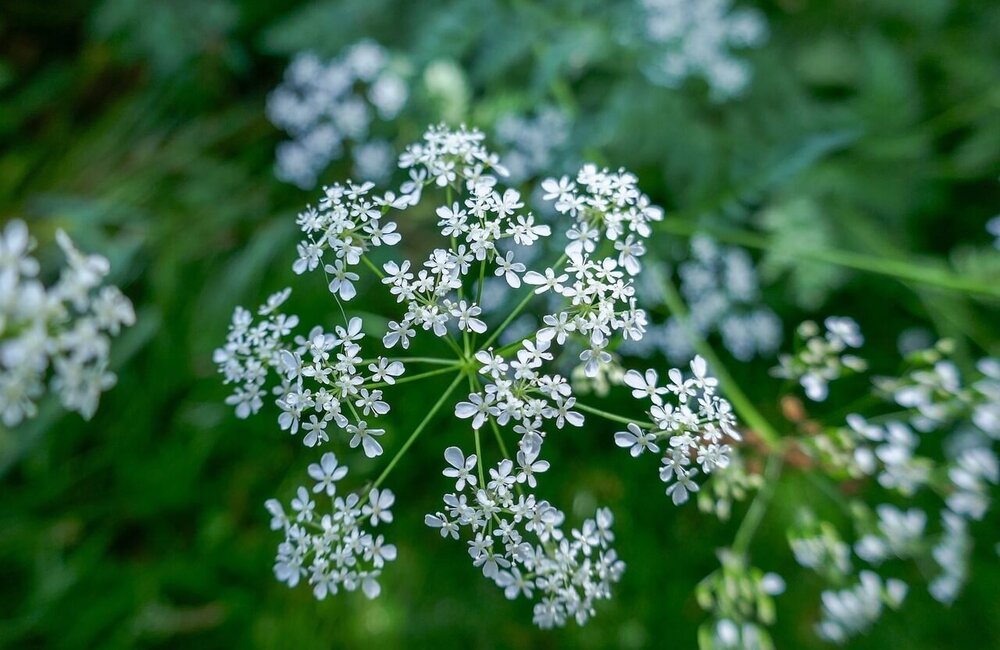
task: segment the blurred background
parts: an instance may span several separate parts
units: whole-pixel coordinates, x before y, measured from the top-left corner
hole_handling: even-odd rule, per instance
[[[409,453],[388,484],[400,496],[389,535],[400,549],[377,601],[352,593],[317,603],[307,589],[290,590],[273,580],[271,562],[278,539],[261,504],[272,495],[287,501],[317,456],[276,427],[272,405],[258,419],[236,420],[211,360],[237,303],[252,307],[286,284],[296,287],[290,308],[308,324],[339,322],[321,276],[292,277],[297,214],[322,184],[345,178],[366,164],[355,143],[296,184],[278,180],[274,152],[290,135],[268,121],[268,97],[297,53],[310,51],[326,61],[366,38],[380,44],[406,90],[405,107],[367,130],[396,151],[439,120],[480,126],[523,181],[572,171],[583,159],[635,171],[642,189],[679,225],[650,251],[668,273],[690,254],[689,234],[703,231],[748,249],[761,285],[753,304],[767,306],[786,344],[799,321],[837,313],[856,317],[868,337],[866,353],[876,371],[895,371],[901,332],[922,340],[951,336],[964,362],[1000,351],[997,303],[859,271],[857,260],[892,260],[988,283],[1000,282],[1000,260],[986,224],[1000,209],[1000,5],[990,0],[782,0],[737,3],[758,21],[731,39],[730,55],[706,74],[677,72],[685,63],[667,58],[654,2],[484,0],[438,1],[342,0],[274,3],[249,0],[4,0],[0,5],[0,221],[19,216],[31,226],[45,258],[57,227],[111,259],[115,281],[135,303],[139,321],[113,349],[118,382],[90,423],[48,404],[36,420],[0,434],[0,646],[31,648],[209,647],[694,648],[698,626],[705,618],[691,592],[718,564],[714,550],[730,542],[737,524],[669,504],[654,471],[617,450],[603,422],[546,443],[554,467],[541,486],[577,522],[601,503],[616,511],[617,549],[629,567],[615,595],[586,627],[541,633],[531,625],[530,603],[510,602],[471,565],[463,548],[424,527],[423,514],[436,510],[442,491],[440,450],[465,430],[444,420]],[[950,609],[915,587],[902,611],[890,613],[853,648],[1000,648],[1000,563],[991,542],[974,549],[973,581]],[[798,504],[812,501],[812,487],[790,472],[752,548],[755,565],[787,577],[773,634],[778,648],[824,648],[813,634],[821,583],[795,566],[783,533]],[[762,411],[780,422],[782,385],[768,378],[775,345],[748,354],[722,332],[707,332],[737,380]],[[425,382],[396,390],[385,443],[398,446],[440,387]],[[352,477],[371,478],[382,465],[351,456]],[[422,250],[420,214],[402,226],[414,251]],[[389,305],[369,300],[358,309],[388,316]],[[995,516],[976,532],[997,538]],[[842,412],[835,398],[812,416]],[[641,352],[666,368],[665,350]],[[843,251],[857,256],[830,264]]]

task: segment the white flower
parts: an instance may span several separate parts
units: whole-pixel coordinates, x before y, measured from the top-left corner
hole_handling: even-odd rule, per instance
[[[466,483],[473,486],[477,485],[477,479],[475,475],[471,473],[475,467],[478,459],[474,453],[466,459],[458,447],[450,446],[445,451],[444,455],[446,460],[451,466],[443,471],[444,476],[456,479],[456,490],[461,492],[464,488]]]
[[[465,401],[457,403],[455,409],[455,415],[460,418],[466,419],[473,418],[472,427],[475,429],[480,429],[486,421],[489,416],[494,416],[499,415],[500,411],[497,407],[493,405],[493,397],[488,394],[485,398],[478,394],[474,393],[469,395],[469,401]]]
[[[646,66],[647,75],[656,83],[672,88],[677,86],[687,77],[700,76],[709,84],[712,99],[719,101],[727,100],[742,93],[750,81],[751,72],[748,64],[734,56],[730,49],[760,46],[766,37],[767,24],[762,13],[752,9],[732,8],[730,0],[714,0],[707,2],[696,0],[640,0],[644,13],[644,36],[652,47],[650,65]]]
[[[47,287],[37,277],[41,270],[38,261],[31,255],[36,245],[23,221],[11,220],[0,233],[0,422],[7,427],[14,427],[38,414],[37,402],[48,390],[58,397],[63,407],[90,419],[96,411],[101,394],[115,385],[116,377],[108,369],[112,338],[119,335],[123,327],[135,324],[135,314],[131,302],[115,287],[102,284],[110,271],[110,263],[102,256],[85,254],[78,250],[65,232],[57,230],[56,239],[67,261],[54,284]],[[259,398],[254,390],[248,390],[232,400],[242,413],[252,410]]]
[[[374,535],[362,528],[366,518],[372,527],[392,521],[391,507],[395,498],[389,490],[371,490],[367,502],[362,506],[357,494],[333,498],[333,511],[328,514],[317,512],[317,505],[305,487],[299,487],[291,504],[294,520],[287,517],[281,504],[272,498],[264,505],[272,515],[271,528],[284,531],[285,539],[278,545],[274,566],[275,577],[292,588],[305,578],[311,586],[315,597],[321,599],[340,590],[354,591],[360,587],[369,598],[377,596],[380,590],[376,580],[385,564],[397,558],[396,546],[386,543],[383,535]],[[332,454],[325,454],[320,465],[310,466],[310,475],[321,474],[324,478],[337,474],[347,474],[344,467],[337,468]]]
[[[407,82],[391,64],[391,59],[382,47],[370,41],[361,41],[331,60],[323,61],[311,53],[301,53],[288,65],[283,82],[268,98],[267,113],[273,123],[287,132],[292,139],[279,145],[276,154],[276,173],[281,180],[293,183],[304,189],[315,186],[318,176],[329,163],[349,153],[353,157],[355,171],[364,178],[383,179],[392,169],[392,152],[389,143],[369,138],[370,127],[377,117],[386,120],[394,118],[407,102],[409,93]]]
[[[662,395],[668,392],[666,388],[658,387],[657,383],[658,379],[657,372],[653,369],[648,369],[644,375],[635,370],[630,370],[624,375],[623,380],[626,385],[633,389],[632,396],[637,399],[650,399],[655,404],[662,404]]]
[[[317,482],[312,491],[319,493],[324,492],[329,496],[335,495],[336,491],[336,482],[340,480],[347,474],[348,470],[347,466],[339,465],[335,455],[331,452],[327,452],[322,456],[319,464],[310,464],[308,468],[308,474]]]
[[[346,428],[347,433],[353,434],[349,444],[351,448],[356,448],[361,444],[366,457],[373,458],[379,456],[383,453],[383,449],[375,437],[385,434],[384,429],[369,429],[366,422],[362,420],[355,425],[350,423]]]
[[[387,489],[380,490],[376,489],[372,489],[369,493],[369,497],[367,503],[363,506],[362,511],[363,515],[370,518],[370,525],[375,526],[381,522],[391,523],[393,519],[390,509],[394,503],[395,497],[393,493]]]
[[[510,287],[518,289],[521,285],[521,280],[518,274],[523,274],[526,269],[525,264],[518,262],[514,262],[514,252],[508,252],[503,256],[496,257],[497,268],[494,274],[499,277],[503,277]]]
[[[489,470],[491,479],[485,487],[466,482],[469,494],[445,494],[444,501],[447,513],[426,514],[425,522],[429,527],[439,529],[442,536],[457,539],[464,530],[468,537],[468,553],[473,563],[511,599],[522,597],[536,600],[534,620],[542,628],[564,625],[570,618],[583,625],[592,613],[595,601],[610,597],[610,586],[620,579],[624,566],[610,546],[614,538],[611,528],[613,518],[609,510],[598,509],[595,519],[584,521],[583,526],[564,535],[561,526],[565,518],[562,512],[531,494],[518,496],[511,487],[514,483],[511,460],[505,459]],[[547,468],[547,464],[541,466],[534,452],[519,452],[519,480],[534,488],[533,474]],[[456,447],[448,464],[454,468],[464,456]]]
[[[637,457],[647,450],[654,453],[659,452],[659,446],[654,443],[656,439],[655,434],[642,430],[635,422],[627,424],[627,431],[617,432],[614,437],[616,445],[623,448],[629,448],[630,453],[633,457]]]

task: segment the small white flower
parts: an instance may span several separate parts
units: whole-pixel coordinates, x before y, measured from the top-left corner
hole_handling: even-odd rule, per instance
[[[627,431],[617,432],[614,437],[616,445],[623,448],[629,448],[630,453],[634,458],[640,455],[645,451],[649,451],[655,453],[659,451],[659,446],[655,444],[655,435],[640,428],[635,422],[627,424]]]
[[[473,454],[466,458],[458,447],[450,446],[445,451],[445,458],[451,467],[447,468],[443,471],[444,476],[456,479],[456,490],[462,491],[467,483],[473,486],[477,485],[477,478],[472,472],[476,465],[477,461],[477,456]]]
[[[349,443],[351,448],[356,448],[361,445],[366,456],[372,458],[379,456],[383,453],[383,449],[375,437],[385,434],[384,429],[368,429],[366,421],[361,420],[355,425],[350,423],[346,428],[346,432],[353,435]]]
[[[317,482],[312,491],[319,493],[324,492],[329,496],[333,496],[336,492],[336,482],[342,479],[348,472],[348,467],[339,464],[334,453],[328,452],[322,456],[319,464],[310,464],[308,468],[308,474]]]

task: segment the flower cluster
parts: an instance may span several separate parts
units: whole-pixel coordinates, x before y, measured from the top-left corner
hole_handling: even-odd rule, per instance
[[[350,182],[345,186],[335,184],[324,188],[323,197],[315,208],[311,206],[297,216],[297,222],[305,237],[297,246],[298,258],[292,266],[296,275],[322,268],[329,280],[329,290],[343,301],[351,300],[358,293],[354,284],[360,277],[354,269],[361,263],[362,257],[372,248],[384,245],[392,246],[400,241],[395,222],[382,220],[388,205],[399,204],[401,200],[392,195],[379,197],[370,195],[375,184],[369,182],[357,184]],[[324,261],[332,255],[332,263]]]
[[[349,143],[356,176],[362,179],[383,179],[391,172],[395,154],[389,141],[370,137],[375,114],[382,120],[392,120],[405,105],[409,94],[407,82],[398,65],[393,65],[387,52],[376,43],[365,39],[349,48],[339,57],[325,62],[313,53],[301,53],[294,58],[286,71],[283,83],[274,90],[268,100],[267,111],[272,123],[288,132],[292,139],[278,146],[276,171],[279,178],[305,189],[315,187],[319,173],[332,161],[341,157]]]
[[[691,239],[690,258],[678,265],[679,288],[688,308],[687,323],[703,338],[717,332],[724,347],[739,361],[751,361],[755,356],[772,357],[782,343],[782,322],[770,308],[760,304],[760,291],[756,268],[746,249],[721,246],[710,237],[699,235]],[[639,356],[658,348],[669,360],[677,363],[689,361],[695,354],[682,323],[675,315],[661,325],[652,325],[642,343],[629,345],[627,353]],[[662,284],[656,280],[656,273],[652,273],[636,289],[645,304],[662,303]],[[668,269],[657,268],[658,272],[669,273]]]
[[[531,469],[516,469],[508,458],[489,470],[489,479],[473,474],[479,462],[475,455],[465,456],[458,447],[449,447],[444,454],[449,466],[443,475],[456,480],[455,492],[444,495],[445,511],[427,515],[425,521],[428,526],[439,529],[442,537],[460,538],[460,531],[467,530],[469,553],[474,566],[482,568],[483,574],[503,590],[507,599],[537,598],[534,608],[534,622],[542,629],[565,625],[571,619],[582,625],[594,614],[596,601],[609,598],[612,584],[619,581],[625,566],[610,545],[614,540],[612,515],[609,509],[599,509],[594,519],[587,519],[581,528],[571,530],[568,536],[563,532],[564,514],[548,502],[516,489],[519,484],[530,482]]]
[[[734,503],[745,501],[749,495],[762,487],[764,480],[762,474],[749,471],[743,455],[737,446],[727,452],[729,460],[726,470],[714,472],[712,480],[704,484],[698,491],[697,503],[700,511],[712,514],[723,521],[728,520],[731,515]]]
[[[977,364],[978,377],[968,386],[963,385],[961,375],[956,364],[948,358],[953,348],[951,342],[946,340],[931,348],[914,352],[908,358],[912,367],[900,378],[876,378],[876,385],[898,405],[916,412],[909,420],[913,427],[921,431],[930,431],[955,421],[966,418],[991,438],[1000,440],[1000,360],[993,358],[983,358]]]
[[[643,338],[647,322],[646,312],[636,305],[634,278],[641,270],[640,258],[646,253],[644,241],[651,235],[651,223],[663,219],[663,211],[638,190],[635,176],[624,170],[612,171],[587,164],[581,169],[573,182],[568,176],[543,180],[544,201],[552,201],[557,213],[574,218],[574,223],[566,232],[567,240],[564,259],[569,258],[564,269],[545,268],[544,274],[530,271],[525,277],[525,282],[536,286],[535,293],[555,292],[570,302],[568,308],[545,316],[539,335],[560,338],[571,332],[586,338],[589,345],[580,355],[587,377],[594,377],[611,362],[611,354],[606,350],[611,336],[619,332],[625,341]],[[606,251],[603,242],[612,245],[615,252]]]
[[[636,176],[623,169],[613,172],[607,168],[601,169],[592,164],[582,166],[574,181],[565,175],[559,179],[549,178],[542,182],[543,199],[552,202],[557,213],[574,218],[575,222],[565,233],[569,241],[565,250],[567,256],[583,258],[594,254],[602,240],[612,242],[617,253],[617,265],[631,276],[637,275],[642,268],[639,259],[645,252],[644,240],[651,235],[651,223],[663,220],[663,209],[652,204],[649,198],[638,189]]]
[[[756,10],[731,8],[731,0],[639,0],[645,15],[645,37],[656,46],[656,54],[648,72],[654,81],[670,87],[677,87],[687,77],[702,76],[709,86],[713,100],[721,101],[739,95],[749,83],[752,71],[747,63],[734,57],[729,48],[745,48],[759,46],[767,37],[767,25],[762,14]]]
[[[606,598],[625,567],[611,548],[611,512],[603,509],[579,529],[563,533],[563,514],[546,502],[520,492],[537,487],[538,476],[550,469],[540,452],[546,432],[584,424],[567,378],[545,367],[557,366],[556,353],[583,341],[588,345],[573,364],[589,377],[613,377],[610,348],[617,334],[634,341],[644,334],[646,313],[637,306],[633,284],[652,224],[664,215],[638,189],[633,174],[585,166],[575,178],[544,181],[546,197],[569,222],[564,257],[541,271],[529,270],[536,243],[553,235],[550,226],[537,222],[517,191],[500,185],[507,172],[477,130],[436,126],[401,154],[397,166],[407,174],[397,191],[375,192],[373,183],[346,182],[325,187],[319,204],[297,216],[303,235],[293,269],[298,274],[322,268],[338,301],[354,299],[364,265],[406,310],[388,324],[381,345],[408,349],[419,328],[450,345],[455,360],[419,357],[403,360],[444,366],[424,374],[459,373],[398,453],[403,453],[466,378],[472,391],[454,406],[455,417],[470,420],[477,437],[484,424],[493,426],[503,458],[486,480],[477,460],[450,446],[445,456],[459,493],[446,496],[447,512],[429,516],[428,523],[457,538],[459,526],[469,526],[473,561],[510,596],[538,596],[534,621],[544,628],[563,624],[571,618],[582,624],[593,614],[595,601]],[[371,457],[381,455],[380,430],[369,428],[368,420],[390,411],[381,389],[394,383],[404,369],[402,361],[376,357],[364,374],[360,351],[362,322],[357,317],[330,333],[316,327],[306,336],[293,335],[299,319],[280,312],[288,290],[272,296],[255,317],[248,310],[236,310],[226,343],[214,356],[225,381],[236,386],[228,401],[242,418],[261,410],[272,374],[280,427],[295,434],[301,429],[308,447],[329,441],[329,423],[351,435],[350,444]],[[316,518],[308,491],[302,488],[291,506],[298,514],[289,519],[273,501],[268,504],[286,535],[275,564],[278,578],[293,585],[307,574],[317,596],[360,585],[372,596],[374,580],[382,566],[381,540],[357,528],[355,521],[392,494],[373,491],[367,500],[354,495],[335,499],[333,515]],[[706,473],[728,461],[722,437],[735,426],[727,403],[714,396],[714,384],[696,364],[697,377],[676,386],[677,407],[665,406],[656,394],[659,432],[671,435],[678,478],[693,476],[684,466],[696,461]],[[376,266],[368,253],[402,240],[387,213],[406,210],[430,201],[445,245],[433,249],[421,266],[397,257]],[[483,302],[498,310],[504,302],[484,293],[488,280],[509,289],[529,288],[519,304],[478,348],[476,338],[489,332]],[[500,349],[492,345],[535,295],[548,299],[542,322]],[[309,468],[319,490],[334,496],[334,484],[346,471],[330,453]],[[513,457],[508,456],[501,427],[511,427],[520,440]],[[376,482],[377,488],[395,464],[398,454]],[[371,555],[375,560],[363,570],[354,566]],[[697,461],[680,457],[699,446]]]
[[[859,582],[853,586],[845,589],[824,591],[821,596],[822,606],[821,620],[817,626],[817,632],[820,637],[830,642],[843,643],[851,637],[865,632],[880,618],[885,604],[896,610],[902,603],[908,591],[906,584],[897,579],[889,579],[885,581],[876,573],[866,569],[859,574]]]
[[[564,111],[552,106],[543,106],[529,115],[511,113],[503,115],[496,122],[496,138],[503,151],[502,162],[514,180],[525,180],[546,172],[551,172],[555,165],[557,157],[568,143],[570,134],[570,123],[568,115]]]
[[[552,359],[549,340],[541,339],[522,341],[515,358],[509,362],[491,349],[477,352],[474,358],[480,363],[479,374],[489,379],[480,390],[469,394],[469,400],[456,403],[455,416],[472,420],[472,428],[479,429],[492,417],[500,427],[514,421],[513,431],[520,436],[519,448],[524,454],[540,448],[545,435],[544,426],[546,420],[553,422],[558,429],[562,429],[567,423],[579,427],[585,422],[582,414],[573,410],[576,400],[566,379],[558,375],[543,374],[539,371],[545,361]]]
[[[910,500],[921,490],[936,493],[941,501],[939,532],[932,530],[932,518],[925,509],[881,503],[872,509],[859,500],[852,502],[850,510],[857,536],[852,548],[859,561],[875,568],[892,560],[915,560],[922,568],[937,565],[941,571],[928,582],[931,596],[946,604],[954,601],[967,578],[970,547],[968,521],[983,519],[990,505],[991,486],[1000,482],[1000,462],[992,447],[997,438],[995,410],[1000,387],[998,365],[994,359],[982,359],[976,364],[977,372],[967,384],[948,355],[953,346],[945,340],[928,349],[908,354],[906,369],[900,377],[875,379],[876,395],[898,407],[891,416],[866,418],[855,412],[846,417],[846,426],[813,436],[801,448],[835,479],[875,477],[880,488]],[[817,628],[821,636],[836,643],[867,630],[879,616],[885,603],[897,608],[908,587],[896,578],[885,582],[871,569],[862,569],[853,588],[827,591],[823,593],[823,619]],[[841,584],[852,572],[848,548],[828,523],[821,522],[819,534],[789,538],[799,562],[824,574],[830,582]],[[941,452],[923,448],[945,436],[944,460],[936,460]],[[851,338],[859,343],[861,334],[851,327]]]
[[[814,401],[824,401],[828,394],[828,386],[830,382],[853,373],[862,372],[867,368],[867,363],[857,356],[844,353],[848,348],[860,348],[864,340],[856,321],[847,317],[829,317],[824,321],[825,333],[821,335],[819,327],[814,321],[804,321],[797,329],[797,354],[779,354],[779,366],[771,370],[774,376],[798,381],[809,398]]]
[[[624,375],[624,383],[631,388],[633,397],[650,401],[652,405],[648,413],[652,424],[629,422],[626,430],[615,433],[615,442],[619,447],[628,448],[634,458],[647,451],[658,453],[662,443],[664,448],[660,478],[667,485],[666,492],[677,506],[687,501],[690,493],[699,491],[699,486],[694,479],[700,472],[706,475],[729,466],[731,449],[728,440],[741,441],[730,403],[715,393],[719,381],[707,375],[707,365],[703,358],[697,356],[691,363],[692,376],[685,379],[680,369],[671,369],[668,374],[669,381],[666,386],[660,386],[656,371],[651,369],[642,374],[632,369]],[[664,402],[664,395],[672,395],[676,403]]]
[[[453,184],[464,190],[464,201],[453,201],[436,209],[442,235],[451,241],[450,248],[435,248],[418,271],[409,260],[385,263],[383,280],[399,303],[405,303],[407,308],[400,321],[391,321],[383,342],[388,347],[408,347],[417,326],[442,338],[452,322],[462,333],[486,333],[486,323],[478,317],[483,313],[480,304],[462,297],[463,281],[477,261],[483,273],[488,262],[495,266],[494,274],[513,288],[521,287],[522,278],[529,283],[538,273],[526,272],[526,266],[517,260],[514,251],[500,252],[499,244],[506,239],[520,247],[529,247],[552,233],[549,226],[536,223],[533,213],[523,211],[524,203],[518,190],[499,188],[498,178],[486,170],[505,173],[496,155],[484,149],[482,132],[463,130],[451,131],[437,126],[426,133],[422,142],[409,147],[400,158],[400,167],[409,170],[409,180],[401,187],[403,201],[413,206],[422,199],[424,185],[446,188],[450,198]]]
[[[785,591],[785,581],[776,573],[765,573],[755,567],[750,566],[744,556],[729,549],[720,549],[719,556],[721,567],[702,581],[696,588],[696,597],[701,608],[713,613],[714,622],[703,627],[699,637],[712,640],[710,644],[703,643],[702,647],[716,648],[720,650],[774,649],[769,634],[764,626],[772,624],[775,618],[775,609],[773,597]]]
[[[843,540],[835,527],[828,522],[818,521],[810,514],[804,514],[800,523],[788,533],[789,544],[797,563],[822,575],[832,582],[851,572],[851,547]]]
[[[0,418],[5,426],[11,427],[37,415],[37,402],[45,394],[47,382],[51,391],[58,395],[63,406],[89,419],[97,409],[101,393],[114,385],[116,377],[108,368],[111,339],[136,321],[133,306],[117,287],[103,283],[111,267],[106,257],[81,253],[62,230],[55,236],[67,260],[55,283],[48,287],[39,279],[40,265],[32,254],[35,244],[24,221],[12,220],[0,233]]]
[[[332,422],[351,436],[349,445],[353,448],[361,447],[367,457],[382,455],[382,448],[377,439],[385,430],[368,427],[368,420],[388,413],[390,408],[378,387],[392,385],[405,369],[401,362],[379,357],[367,365],[368,374],[362,371],[361,346],[357,343],[364,337],[361,318],[353,317],[345,327],[336,326],[331,334],[315,326],[306,337],[297,336],[291,341],[286,340],[299,322],[299,318],[277,312],[290,294],[290,288],[271,296],[257,313],[264,318],[255,323],[251,313],[239,306],[235,311],[225,346],[215,351],[214,359],[227,384],[236,384],[233,394],[227,398],[227,403],[236,407],[237,417],[244,418],[259,411],[262,406],[269,374],[273,371],[280,381],[274,390],[281,413],[278,419],[279,426],[293,435],[303,431],[303,443],[310,448],[329,441],[328,425]]]
[[[288,513],[279,501],[270,498],[265,505],[272,517],[271,529],[284,531],[285,539],[278,545],[274,568],[276,579],[294,588],[304,577],[318,600],[337,593],[341,589],[352,592],[360,587],[367,597],[376,598],[381,590],[378,580],[386,563],[397,559],[397,548],[386,542],[383,535],[372,532],[377,526],[393,522],[391,508],[396,498],[390,490],[372,488],[363,500],[355,493],[337,497],[337,483],[348,474],[347,467],[339,464],[334,453],[325,453],[318,464],[309,465],[308,473],[315,482],[312,490],[299,486]],[[331,512],[320,515],[314,495],[317,500],[329,499]]]

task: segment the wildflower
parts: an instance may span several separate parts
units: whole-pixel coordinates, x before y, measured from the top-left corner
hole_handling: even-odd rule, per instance
[[[843,643],[853,636],[866,632],[881,616],[884,604],[897,609],[905,597],[907,590],[906,584],[895,578],[884,582],[879,575],[871,571],[862,571],[859,576],[859,582],[852,587],[838,591],[828,590],[822,593],[822,619],[817,626],[818,635],[825,640],[837,643]]]
[[[287,132],[291,139],[278,146],[276,172],[280,179],[306,189],[315,186],[318,176],[327,165],[349,151],[353,158],[355,173],[362,179],[384,179],[391,170],[393,159],[392,147],[386,140],[371,138],[376,116],[382,120],[391,120],[401,111],[408,99],[409,91],[406,80],[385,50],[374,42],[365,40],[350,47],[339,57],[324,62],[311,52],[296,55],[286,71],[283,83],[270,94],[267,105],[268,116],[273,123]]]
[[[648,74],[656,82],[674,88],[689,76],[702,76],[708,84],[713,99],[720,101],[739,95],[749,83],[751,72],[748,64],[738,59],[730,52],[730,48],[743,48],[759,46],[766,37],[767,25],[762,14],[754,10],[731,8],[729,0],[639,0],[645,15],[645,36],[653,47],[652,62]]]
[[[779,366],[771,370],[776,377],[798,380],[808,397],[814,401],[824,401],[828,394],[828,382],[866,369],[867,365],[865,361],[853,355],[843,353],[849,348],[859,348],[863,343],[863,337],[856,323],[851,318],[832,317],[825,319],[826,336],[820,336],[818,326],[810,320],[799,325],[797,335],[802,344],[801,348],[795,355],[783,354],[779,356]]]
[[[693,376],[686,379],[678,368],[667,372],[670,382],[664,387],[658,386],[658,374],[651,369],[642,374],[633,370],[625,374],[624,381],[637,399],[649,399],[651,406],[648,412],[652,425],[650,430],[644,432],[636,422],[628,423],[627,430],[615,433],[615,442],[619,447],[628,448],[634,458],[646,451],[659,452],[657,441],[663,440],[667,445],[662,459],[661,480],[668,484],[667,493],[676,505],[686,502],[690,494],[699,491],[699,485],[693,481],[699,471],[707,475],[717,469],[729,466],[731,449],[726,439],[737,441],[741,439],[736,429],[731,404],[716,394],[717,380],[707,374],[707,363],[697,355],[690,365]],[[663,395],[671,395],[677,403],[664,403]],[[691,468],[692,462],[698,465],[699,469]],[[694,411],[692,404],[698,405]]]
[[[355,493],[346,498],[338,497],[332,500],[332,511],[328,514],[320,514],[318,505],[305,487],[299,487],[290,505],[295,518],[286,517],[279,501],[272,499],[265,504],[272,517],[272,528],[284,532],[285,539],[278,545],[273,570],[277,579],[293,588],[304,579],[313,589],[314,596],[320,600],[341,590],[354,591],[360,587],[367,597],[374,598],[380,593],[378,579],[385,564],[396,559],[397,551],[394,545],[386,543],[383,535],[374,535],[363,527],[366,520],[373,529],[392,520],[391,508],[395,498],[390,490],[371,490],[368,500],[363,506]],[[346,467],[336,465],[336,459],[332,453],[326,453],[319,465],[310,466],[310,476],[322,482],[323,488],[314,491],[333,495],[326,482],[343,479],[347,473]]]
[[[497,585],[508,599],[524,598],[535,599],[534,621],[541,629],[562,626],[572,619],[582,626],[594,613],[595,601],[609,598],[611,586],[619,580],[624,570],[624,564],[609,545],[613,538],[611,513],[605,509],[598,510],[597,519],[585,521],[583,526],[565,535],[560,527],[565,518],[562,512],[531,494],[515,498],[511,460],[505,459],[489,471],[492,481],[477,489],[474,482],[465,482],[466,494],[448,494],[444,496],[445,511],[426,515],[425,524],[440,529],[442,537],[458,538],[462,530],[469,536],[469,553],[474,565],[482,568],[483,574]],[[446,450],[446,461],[454,469],[464,454],[456,446]],[[522,451],[518,461],[523,471],[528,466],[540,471],[534,457]],[[502,539],[503,545],[497,550],[489,534]],[[536,487],[531,473],[525,479],[529,487]]]
[[[58,396],[63,407],[90,419],[96,411],[102,393],[114,385],[117,377],[108,370],[111,339],[136,322],[133,306],[117,287],[103,284],[110,270],[110,263],[103,256],[81,253],[63,231],[57,231],[56,240],[66,259],[57,281],[47,287],[37,278],[41,267],[33,254],[35,243],[23,221],[11,220],[0,232],[0,420],[6,427],[14,427],[38,414],[38,401],[46,394],[46,388]]]
[[[352,408],[357,407],[363,415],[381,416],[389,412],[389,404],[383,400],[381,391],[365,388],[365,384],[382,383],[390,384],[406,370],[402,363],[379,357],[367,365],[370,375],[363,375],[359,343],[364,337],[361,318],[352,318],[345,327],[337,326],[332,333],[315,326],[306,336],[292,336],[300,318],[279,312],[291,291],[286,289],[271,296],[257,314],[264,317],[257,323],[249,311],[240,306],[235,310],[225,345],[216,350],[213,357],[226,384],[235,384],[234,392],[225,400],[236,408],[237,417],[246,418],[262,409],[269,379],[276,376],[277,384],[272,391],[278,396],[275,402],[282,411],[278,418],[279,426],[294,435],[301,429],[305,446],[314,447],[329,441],[330,423],[352,435],[351,448],[360,445],[370,458],[381,454],[382,447],[375,438],[385,432],[380,429],[368,429],[366,421],[357,419],[352,423],[345,411],[354,418]]]

